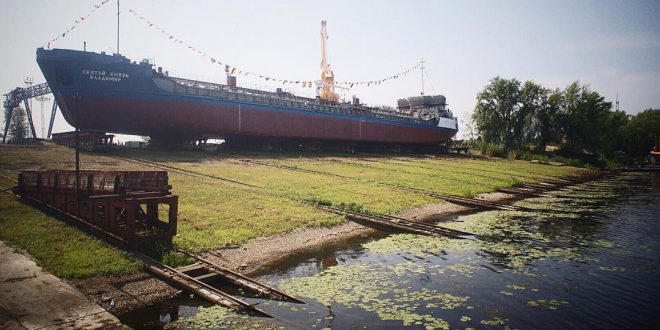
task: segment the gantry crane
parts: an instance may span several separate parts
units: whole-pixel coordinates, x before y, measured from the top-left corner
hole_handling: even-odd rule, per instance
[[[27,116],[31,137],[35,138],[37,137],[33,122],[32,109],[30,108],[28,100],[34,97],[46,95],[52,93],[50,88],[47,83],[43,83],[25,88],[18,87],[5,95],[4,108],[5,106],[7,118],[5,120],[5,125],[3,139],[3,145],[6,141],[6,139],[8,130],[12,116],[13,109],[19,106],[22,100],[24,104]],[[57,108],[57,104],[54,99],[52,108],[49,126],[47,138],[50,138]]]
[[[321,66],[321,75],[320,98],[327,101],[334,102],[338,102],[338,95],[334,93],[334,74],[330,67],[330,64],[328,63],[327,48],[327,41],[328,37],[326,29],[326,21],[322,21],[321,24],[322,57]]]

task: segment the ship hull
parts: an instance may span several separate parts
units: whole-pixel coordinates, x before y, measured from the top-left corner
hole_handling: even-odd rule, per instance
[[[192,139],[202,137],[229,137],[247,136],[269,138],[367,142],[420,145],[436,145],[447,141],[456,134],[457,128],[439,127],[395,120],[367,117],[353,114],[310,111],[287,106],[221,99],[208,96],[190,95],[180,95],[156,85],[152,78],[151,65],[131,63],[122,57],[63,50],[47,51],[40,49],[37,53],[37,60],[53,92],[66,121],[79,129],[97,130],[115,133],[149,136],[167,139]]]

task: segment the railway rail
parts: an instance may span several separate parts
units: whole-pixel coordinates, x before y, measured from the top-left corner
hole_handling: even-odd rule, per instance
[[[376,181],[363,179],[326,172],[299,168],[290,166],[274,164],[244,159],[239,159],[239,161],[249,163],[265,166],[284,169],[294,171],[338,177],[346,179],[364,181],[395,188],[414,192],[440,199],[456,204],[465,206],[489,209],[511,210],[520,211],[525,209],[517,206],[516,206],[493,202],[472,198],[450,195],[433,192],[426,190],[399,185]]]
[[[253,188],[264,188],[259,186],[239,181],[218,176],[212,175],[190,170],[177,167],[143,159],[124,156],[118,155],[114,153],[109,153],[110,156],[130,162],[138,164],[145,165],[161,169],[166,170],[185,175],[196,177],[204,177],[218,180],[236,184]]]
[[[204,281],[202,276],[194,276],[190,274],[190,267],[175,268],[165,265],[142,253],[135,252],[135,255],[144,262],[147,270],[168,282],[195,294],[209,301],[240,312],[246,312],[258,315],[272,318],[274,316],[267,312],[241,299],[235,297]]]
[[[474,236],[473,234],[421,222],[412,221],[394,216],[383,214],[366,214],[354,212],[330,206],[322,205],[317,205],[318,208],[333,213],[346,216],[348,219],[366,226],[387,231],[405,232],[430,236],[443,236],[462,239],[471,238]]]
[[[524,189],[511,187],[501,187],[496,189],[499,190],[497,191],[504,193],[515,195],[519,195],[529,197],[552,197],[552,195],[542,193],[533,191],[528,189]]]
[[[297,298],[266,284],[216,264],[195,254],[177,248],[176,251],[192,258],[196,260],[196,263],[188,267],[189,270],[197,272],[201,272],[203,277],[207,279],[221,278],[223,280],[251,291],[259,295],[266,296],[273,299],[292,302],[296,303],[305,304],[305,302]]]

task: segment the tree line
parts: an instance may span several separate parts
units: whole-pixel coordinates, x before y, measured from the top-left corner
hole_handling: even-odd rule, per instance
[[[627,114],[623,111],[613,111],[611,102],[606,101],[602,95],[577,81],[572,83],[563,89],[550,89],[532,81],[522,82],[516,79],[506,79],[496,76],[477,96],[477,102],[471,118],[477,135],[477,139],[482,149],[497,150],[493,153],[530,152],[546,155],[551,144],[555,153],[562,156],[599,161],[616,159],[628,162],[645,157],[653,145],[655,136],[660,134],[660,109],[649,109],[633,116]]]

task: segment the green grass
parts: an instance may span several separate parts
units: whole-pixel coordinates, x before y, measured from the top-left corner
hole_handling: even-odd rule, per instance
[[[41,267],[59,277],[67,278],[84,277],[95,275],[110,275],[127,273],[135,271],[141,267],[141,263],[137,261],[124,252],[59,220],[53,218],[36,209],[21,203],[13,196],[3,193],[0,197],[0,240],[25,250],[34,258]],[[7,188],[8,182],[4,179],[2,186]]]
[[[234,187],[211,179],[199,179],[178,175],[170,175],[170,181],[174,188],[174,193],[179,195],[179,233],[173,242],[180,247],[195,251],[206,250],[232,244],[237,244],[252,238],[290,231],[297,228],[331,226],[341,222],[342,218],[336,215],[322,212],[310,205],[283,197],[264,193],[256,189]]]
[[[332,157],[326,157],[312,160],[291,158],[274,159],[272,163],[330,173],[373,182],[378,182],[390,185],[411,187],[439,193],[467,196],[473,196],[481,193],[494,191],[497,187],[517,185],[520,181],[531,182],[578,174],[586,171],[578,168],[549,166],[520,161],[502,160],[434,159],[414,157],[397,157],[393,159],[384,158]]]
[[[260,188],[253,188],[210,178],[193,177],[169,171],[173,193],[179,195],[179,219],[178,234],[174,239],[175,246],[197,252],[245,242],[250,239],[286,232],[299,228],[331,227],[345,220],[340,216],[320,211],[309,200],[365,212],[390,213],[439,202],[426,195],[395,187],[402,186],[455,195],[472,196],[504,186],[518,186],[523,182],[531,182],[585,173],[586,170],[567,166],[559,167],[502,159],[474,159],[458,157],[439,158],[395,155],[385,156],[320,153],[284,154],[261,152],[244,152],[219,155],[188,151],[124,150],[121,154],[165,163],[169,165],[251,184]],[[102,252],[87,253],[76,250],[95,251],[79,244],[102,244],[98,240],[22,204],[3,199],[0,238],[27,249],[45,268],[62,276],[85,276],[95,274],[108,274],[136,269],[136,263],[112,247],[106,246]],[[73,149],[57,146],[19,147],[0,146],[0,174],[16,176],[20,170],[44,168],[73,168]],[[154,168],[120,160],[110,156],[82,152],[83,169],[98,169],[153,170]],[[244,159],[329,173],[346,177],[295,171],[243,162]],[[19,224],[16,214],[31,214],[30,220]],[[71,250],[64,254],[58,254],[61,245]],[[41,235],[31,235],[41,227]],[[78,234],[70,236],[69,230]],[[45,228],[41,223],[49,223]]]

